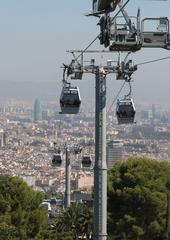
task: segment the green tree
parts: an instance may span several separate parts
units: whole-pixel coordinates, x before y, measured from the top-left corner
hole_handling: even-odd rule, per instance
[[[58,217],[55,224],[55,228],[57,233],[68,232],[72,232],[73,234],[73,240],[78,239],[79,236],[84,237],[88,238],[86,239],[91,239],[92,231],[92,213],[91,209],[84,204],[80,203],[72,203],[70,207],[64,210]]]
[[[166,222],[165,235],[165,239],[168,240],[170,237],[170,175],[169,177],[166,184],[167,190],[166,194],[167,196],[167,202],[166,217]]]
[[[135,240],[139,239],[144,240],[161,240],[165,239],[165,231],[167,236],[169,236],[169,224],[166,222],[169,221],[169,191],[167,183],[170,175],[170,164],[167,162],[153,160],[145,158],[134,157],[129,159],[126,161],[116,163],[113,168],[109,171],[108,178],[108,233],[115,239],[124,239]]]
[[[0,180],[0,240],[13,239],[11,240],[20,239],[22,240],[27,239],[33,239],[41,234],[41,231],[48,227],[48,217],[46,211],[40,207],[40,203],[41,203],[44,197],[41,193],[35,192],[24,182],[20,178],[16,177],[1,177]]]

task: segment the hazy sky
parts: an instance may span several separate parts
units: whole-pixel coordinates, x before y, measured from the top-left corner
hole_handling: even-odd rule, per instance
[[[41,82],[56,81],[56,86],[59,85],[62,75],[62,70],[60,67],[63,62],[69,63],[71,56],[65,52],[70,49],[83,49],[98,35],[99,29],[97,25],[98,19],[93,17],[85,17],[85,14],[91,10],[91,0],[34,0],[0,0],[0,81],[36,81]],[[133,94],[137,101],[162,102],[170,102],[170,76],[169,72],[170,66],[170,59],[164,61],[146,65],[139,67],[138,71],[134,74]],[[130,15],[135,15],[139,6],[141,9],[141,14],[142,18],[147,17],[151,17],[166,16],[170,18],[170,1],[158,1],[130,0],[128,7]],[[132,55],[132,59],[137,63],[163,57],[170,56],[170,51],[159,49],[144,49]],[[115,80],[115,76],[108,77],[108,84],[109,88],[108,97],[111,98],[115,96],[122,83]],[[84,88],[93,92],[94,88],[94,76],[83,76],[82,82],[77,84]],[[117,54],[113,53],[108,56],[109,59],[117,59]],[[94,48],[102,49],[97,40]],[[101,55],[98,57],[103,61],[103,56]],[[89,59],[95,57],[89,55]]]

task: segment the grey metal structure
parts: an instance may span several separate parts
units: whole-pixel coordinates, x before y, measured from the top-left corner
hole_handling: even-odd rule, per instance
[[[94,219],[93,240],[107,240],[107,174],[106,151],[106,78],[107,74],[114,73],[119,74],[126,80],[130,78],[133,73],[137,70],[137,66],[130,64],[126,64],[125,68],[120,67],[118,62],[118,65],[113,65],[109,60],[106,66],[101,66],[95,65],[95,61],[96,60],[92,59],[89,65],[82,66],[83,73],[91,73],[95,75],[95,153],[94,176]],[[72,50],[71,53],[76,52],[82,52],[77,50]],[[74,67],[72,68],[72,73],[74,73]],[[75,71],[77,71],[76,65],[75,67]],[[86,52],[91,52],[90,50]]]
[[[94,233],[93,240],[107,240],[107,175],[106,152],[106,75],[102,68],[98,67],[97,66],[95,74],[96,80],[95,100],[96,104],[95,123],[95,155],[94,178]]]
[[[65,178],[65,200],[64,198],[65,204],[65,208],[66,208],[70,206],[70,170],[71,166],[70,165],[69,150],[67,144],[65,146],[65,154],[66,158],[65,169],[65,175],[66,173]]]
[[[70,167],[71,169],[70,164],[69,152],[70,152],[66,143],[65,144],[63,148],[57,147],[56,142],[54,142],[54,152],[52,160],[52,166],[55,167],[61,167],[62,164],[63,166],[63,154],[60,153],[63,152],[65,153],[65,186],[64,203],[64,207],[66,208],[70,206]]]
[[[169,19],[166,17],[146,18],[141,21],[140,13],[140,9],[138,9],[137,16],[129,16],[125,10],[125,5],[130,1],[128,0],[123,5],[123,1],[116,1],[116,5],[119,9],[117,13],[113,16],[109,15],[106,8],[106,10],[100,18],[99,24],[100,26],[100,33],[99,37],[100,41],[100,44],[107,48],[108,46],[110,51],[126,51],[135,52],[143,48],[162,48],[170,51]],[[155,25],[152,29],[147,30],[146,26],[152,25],[153,21]]]
[[[115,66],[108,62],[107,66],[95,66],[94,59],[89,66],[83,66],[83,53],[88,52],[87,49],[98,37],[100,40],[100,44],[109,49],[109,51],[122,52],[135,52],[144,47],[147,48],[162,48],[170,50],[169,20],[165,17],[155,18],[146,18],[141,21],[140,16],[140,10],[138,10],[136,17],[129,17],[127,13],[124,9],[129,0],[124,3],[120,0],[93,0],[92,13],[88,15],[99,16],[101,15],[99,23],[100,29],[100,33],[86,49],[82,51],[77,51],[81,53],[67,68],[67,76],[71,76],[71,79],[82,79],[82,73],[90,73],[95,74],[96,83],[95,94],[95,151],[94,180],[94,221],[93,240],[107,240],[107,176],[106,153],[106,76],[110,73],[116,73],[116,78],[119,80],[131,81],[131,75],[137,70],[137,66],[131,64],[133,61],[119,63]],[[159,23],[156,31],[151,31],[147,32],[144,28],[146,21],[155,21]],[[120,7],[113,17],[110,16],[110,12],[114,11],[116,7]],[[124,22],[119,22],[120,18],[119,13],[122,14],[121,18]],[[78,63],[78,58],[81,57],[81,64]],[[76,51],[69,51],[74,55]]]
[[[76,155],[77,154],[81,153],[82,148],[80,147],[82,146],[76,146],[72,149],[68,147],[67,143],[65,143],[64,148],[63,146],[62,151],[64,151],[65,155],[65,187],[64,202],[64,206],[65,208],[69,207],[71,202],[70,179],[70,173],[71,169],[70,160],[70,151],[74,152]],[[61,166],[61,160],[62,162],[61,155],[61,148],[57,148],[59,149],[57,151],[56,143],[54,143],[54,148],[55,152],[59,152],[57,154],[57,160],[55,160],[54,164],[52,160],[52,166],[59,167]],[[76,149],[76,153],[75,152],[75,151]],[[54,158],[55,154],[53,157]]]

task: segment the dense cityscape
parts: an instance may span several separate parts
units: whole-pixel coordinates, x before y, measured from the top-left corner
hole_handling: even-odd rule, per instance
[[[72,199],[79,198],[90,198],[92,191],[93,183],[94,147],[94,109],[89,106],[83,107],[80,114],[76,115],[63,115],[56,111],[56,103],[42,103],[36,98],[35,102],[9,101],[1,102],[0,109],[1,126],[0,135],[0,175],[18,176],[22,178],[34,189],[46,192],[50,190],[54,193],[64,193],[65,185],[65,161],[64,146],[67,141],[70,152],[71,168],[71,194]],[[107,116],[107,158],[108,168],[111,168],[116,161],[121,160],[125,160],[131,156],[139,156],[148,157],[153,159],[170,161],[170,111],[168,106],[164,106],[160,107],[154,104],[147,106],[137,106],[136,123],[132,125],[118,125],[114,109],[109,112]],[[62,152],[62,166],[57,168],[52,166],[52,158],[54,151],[54,142]],[[83,155],[90,155],[92,162],[90,169],[84,169],[80,166]],[[81,145],[83,149],[80,154],[75,154],[74,149],[77,145]]]
[[[170,240],[170,113],[169,94],[168,53],[170,49],[169,7],[168,3],[150,2],[140,4],[136,1],[112,0],[92,0],[90,9],[88,1],[31,1],[5,1],[1,3],[1,41],[0,114],[0,240],[141,240]],[[82,15],[87,19],[82,21]]]

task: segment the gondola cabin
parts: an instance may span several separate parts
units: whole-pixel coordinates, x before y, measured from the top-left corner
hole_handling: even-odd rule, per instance
[[[62,159],[61,154],[57,153],[54,153],[53,155],[52,162],[52,166],[59,167],[61,167],[62,163]]]
[[[80,111],[79,110],[81,103],[81,99],[79,89],[77,86],[73,87],[69,86],[65,86],[64,88],[63,86],[62,92],[60,97],[60,101],[61,113],[64,114],[76,114]]]
[[[115,9],[119,1],[120,0],[93,0],[92,5],[93,10],[94,12],[103,11],[111,11]]]
[[[92,164],[91,156],[89,155],[84,155],[82,158],[82,164],[81,162],[82,168],[90,168]]]
[[[80,154],[82,151],[83,147],[81,146],[76,146],[74,149],[74,154]]]
[[[116,115],[117,115],[118,124],[129,124],[134,123],[135,115],[135,109],[134,104],[131,98],[125,99],[127,98],[120,100],[117,101]]]

